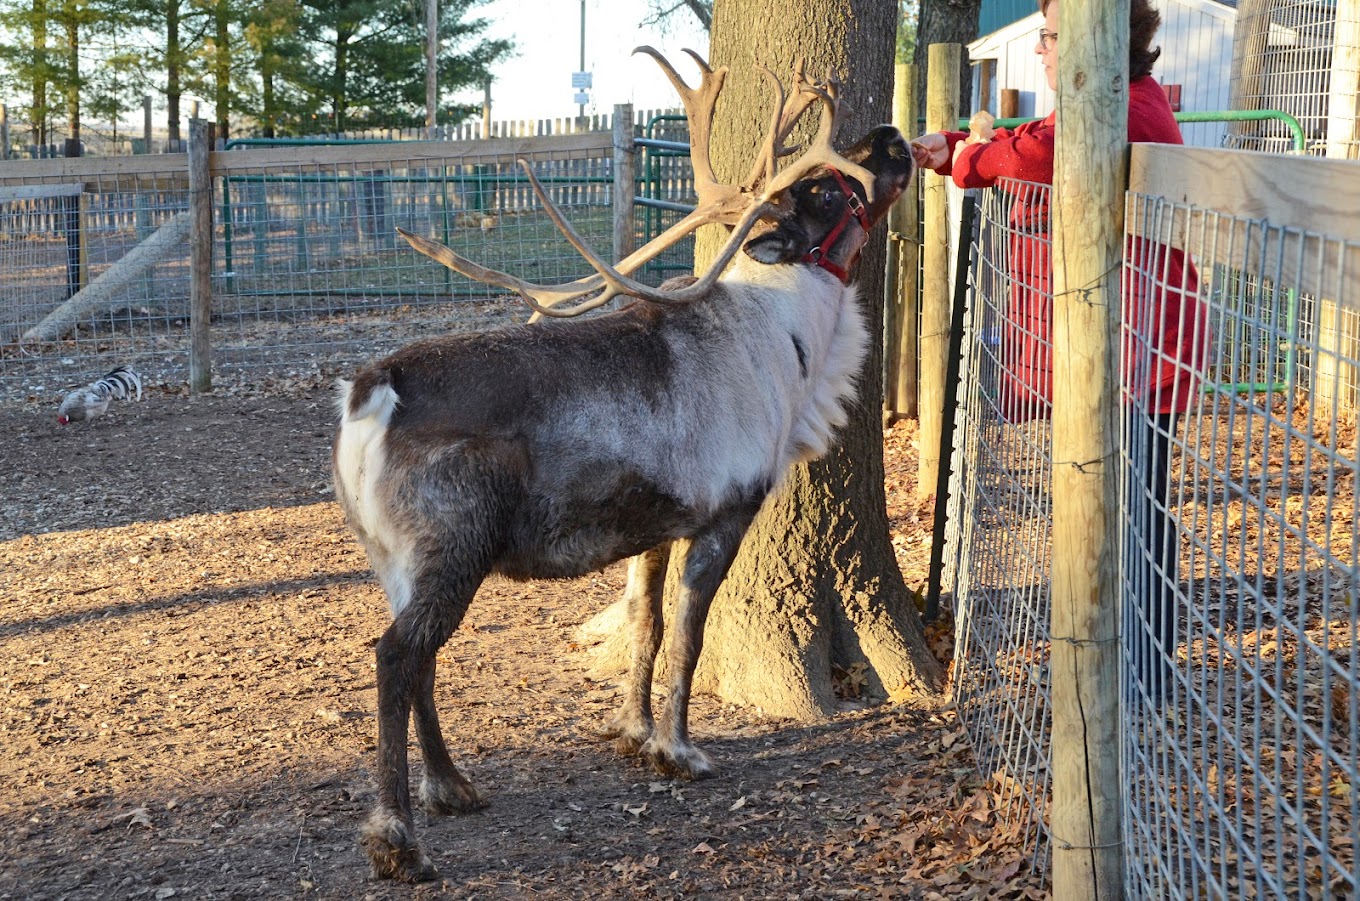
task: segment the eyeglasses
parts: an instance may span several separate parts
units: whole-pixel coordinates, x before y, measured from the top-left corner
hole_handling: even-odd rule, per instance
[[[1045,30],[1041,28],[1038,32],[1037,38],[1039,46],[1046,52],[1052,49],[1058,37],[1058,33]]]

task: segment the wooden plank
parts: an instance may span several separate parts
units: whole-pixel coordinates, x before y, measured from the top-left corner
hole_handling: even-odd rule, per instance
[[[486,162],[513,161],[519,157],[547,154],[579,155],[584,158],[612,154],[612,131],[543,137],[507,138],[469,142],[431,141],[282,147],[212,152],[209,166],[214,177],[291,166],[303,167],[361,165],[397,162],[448,161]],[[0,185],[37,181],[84,182],[86,191],[96,191],[101,182],[135,179],[139,188],[150,190],[185,190],[188,186],[188,161],[186,153],[105,157],[88,157],[6,161],[0,164]]]
[[[367,144],[297,146],[213,152],[210,165],[214,177],[285,167],[321,167],[428,161],[482,163],[498,161],[512,162],[519,157],[549,154],[578,154],[582,156],[607,156],[612,154],[613,140],[612,131],[548,137],[503,138],[474,142],[434,141]]]
[[[57,158],[41,160],[11,160],[0,163],[0,184],[40,180],[70,182],[127,177],[134,178],[160,176],[187,178],[188,163],[186,154],[150,154],[144,155],[96,157]]]
[[[1154,211],[1145,201],[1129,205],[1127,232],[1189,252],[1201,268],[1213,264],[1255,272],[1303,293],[1333,299],[1345,309],[1360,310],[1360,215],[1360,162],[1162,145],[1134,144],[1128,189],[1135,194],[1168,200],[1173,206]]]
[[[73,184],[57,184],[25,185],[9,187],[0,187],[0,203],[17,202],[65,197],[76,197],[84,192],[85,186],[81,183]]]
[[[1338,160],[1247,151],[1136,143],[1131,154],[1129,190],[1234,216],[1265,220],[1282,227],[1302,228],[1353,243],[1360,241],[1360,161]]]

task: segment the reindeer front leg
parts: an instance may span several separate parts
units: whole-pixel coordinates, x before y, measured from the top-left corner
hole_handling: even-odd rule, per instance
[[[665,579],[670,555],[670,543],[666,542],[632,558],[629,565],[627,586],[624,595],[627,611],[631,658],[629,674],[623,704],[618,713],[602,730],[605,736],[616,740],[616,748],[620,754],[635,754],[653,734],[654,726],[651,699],[655,660],[662,641],[663,625],[662,605]]]
[[[702,649],[704,627],[710,606],[763,499],[757,499],[726,515],[693,539],[686,554],[678,607],[668,651],[669,696],[666,708],[652,737],[642,747],[641,752],[659,771],[694,779],[711,777],[716,772],[709,758],[689,740],[688,713],[693,673]]]

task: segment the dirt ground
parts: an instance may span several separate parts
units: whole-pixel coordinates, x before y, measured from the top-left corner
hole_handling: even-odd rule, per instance
[[[1043,898],[1017,833],[996,810],[954,715],[947,708],[861,707],[850,700],[833,720],[812,725],[775,720],[701,696],[693,703],[693,732],[721,769],[718,778],[693,784],[660,778],[592,734],[619,702],[618,684],[589,679],[575,630],[621,591],[622,568],[567,582],[489,582],[440,658],[438,697],[450,750],[492,806],[473,815],[433,820],[417,813],[417,829],[442,878],[417,888],[373,881],[355,840],[371,800],[376,702],[372,645],[386,624],[386,603],[330,496],[329,443],[335,417],[331,392],[323,383],[262,384],[198,399],[161,388],[90,423],[59,427],[48,403],[0,408],[0,899],[221,898]],[[887,435],[888,488],[895,543],[909,586],[925,582],[931,507],[913,500],[915,457],[909,425]],[[951,636],[937,626],[932,640],[946,654]]]

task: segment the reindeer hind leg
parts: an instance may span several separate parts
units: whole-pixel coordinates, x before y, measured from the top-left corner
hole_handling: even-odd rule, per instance
[[[433,693],[435,681],[436,662],[432,658],[420,676],[420,685],[414,703],[415,724],[425,766],[425,772],[419,792],[421,807],[431,816],[473,812],[486,806],[486,802],[453,763],[442,735]]]
[[[379,757],[377,771],[378,803],[362,830],[361,842],[377,877],[409,882],[432,880],[437,872],[417,843],[412,812],[407,746],[412,707],[416,713],[416,723],[428,772],[420,795],[427,806],[471,809],[481,805],[477,793],[452,764],[443,741],[433,703],[435,655],[461,621],[477,588],[490,568],[489,554],[472,554],[480,560],[455,562],[454,555],[442,552],[423,555],[426,569],[411,582],[409,599],[379,641],[376,649],[379,733]]]

